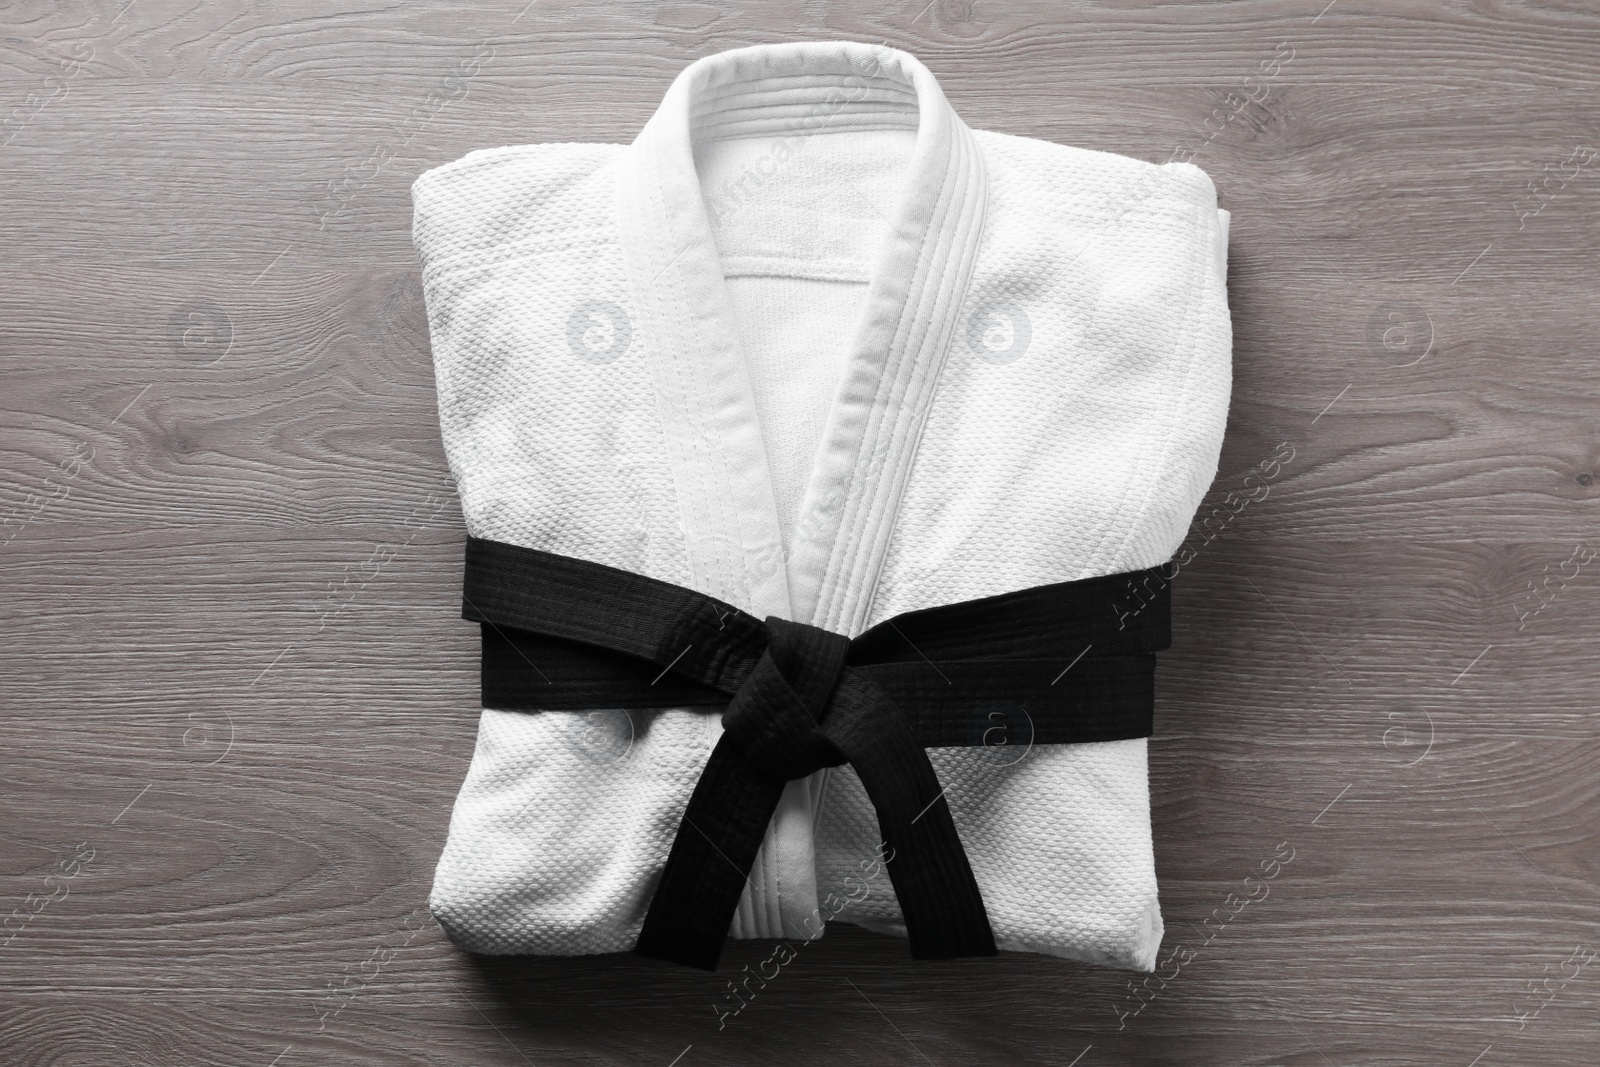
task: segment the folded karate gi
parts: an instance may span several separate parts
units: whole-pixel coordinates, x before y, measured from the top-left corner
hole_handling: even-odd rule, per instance
[[[1204,172],[967,128],[922,63],[898,50],[849,42],[740,48],[689,65],[631,145],[549,143],[481,150],[421,175],[413,190],[444,441],[471,537],[464,613],[483,625],[485,711],[433,886],[431,909],[453,939],[476,953],[579,954],[638,950],[709,967],[723,936],[812,938],[830,918],[909,937],[918,956],[1024,950],[1151,970],[1161,939],[1146,767],[1153,652],[1165,646],[1165,571],[1215,473],[1230,392],[1231,331],[1225,291],[1227,219]]]

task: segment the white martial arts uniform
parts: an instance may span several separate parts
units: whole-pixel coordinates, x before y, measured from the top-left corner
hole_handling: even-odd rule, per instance
[[[1215,472],[1230,392],[1231,331],[1225,291],[1226,217],[1204,172],[967,128],[917,59],[883,46],[822,42],[737,49],[688,66],[632,145],[535,144],[476,151],[416,180],[415,241],[423,266],[444,440],[471,534],[627,570],[714,596],[759,618],[772,614],[851,636],[903,612],[1164,563],[1176,551]],[[717,715],[684,708],[628,717],[487,710],[436,876],[431,906],[454,940],[479,953],[578,954],[630,949],[689,796],[719,730]],[[1145,740],[1035,747],[1013,762],[976,748],[930,750],[1000,947],[1151,969],[1162,935],[1152,852]],[[873,854],[880,834],[858,778],[847,766],[789,783],[753,869],[732,936],[797,937]],[[836,918],[903,933],[887,878]]]

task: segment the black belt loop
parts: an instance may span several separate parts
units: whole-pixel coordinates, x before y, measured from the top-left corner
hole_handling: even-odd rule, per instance
[[[916,959],[993,955],[996,949],[979,890],[925,747],[993,745],[998,707],[1021,710],[1028,745],[1093,742],[1150,736],[1152,726],[1154,654],[1170,645],[1170,590],[1161,569],[1049,585],[900,615],[853,639],[775,617],[760,621],[709,596],[615,568],[498,542],[469,538],[462,615],[483,625],[483,705],[545,711],[726,705],[724,729],[692,794],[645,920],[636,952],[714,971],[744,885],[786,782],[846,762],[856,770],[875,808],[890,857],[887,864]],[[1160,577],[1151,601],[1135,617],[1116,608],[1130,582]],[[1004,722],[1001,743],[1017,744]]]

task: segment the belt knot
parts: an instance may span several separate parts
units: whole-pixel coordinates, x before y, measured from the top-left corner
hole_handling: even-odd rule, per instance
[[[803,778],[820,769],[845,764],[846,756],[826,737],[820,727],[844,672],[851,641],[845,637],[814,626],[773,617],[765,619],[768,643],[754,670],[732,696],[722,722],[727,740],[764,775],[779,782]]]

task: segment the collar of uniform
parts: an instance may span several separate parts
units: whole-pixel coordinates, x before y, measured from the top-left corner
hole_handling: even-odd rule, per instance
[[[851,635],[863,627],[927,407],[955,330],[982,232],[987,190],[980,148],[925,66],[904,51],[844,42],[788,44],[740,49],[702,59],[683,71],[619,164],[618,210],[636,305],[649,336],[657,396],[667,431],[696,587],[763,617],[769,613]],[[693,151],[698,140],[874,130],[916,131],[915,145],[871,272],[866,303],[852,338],[789,549],[782,544],[759,420]]]

